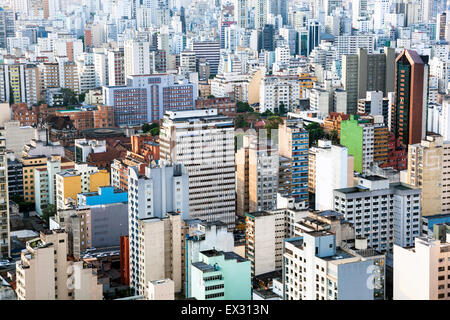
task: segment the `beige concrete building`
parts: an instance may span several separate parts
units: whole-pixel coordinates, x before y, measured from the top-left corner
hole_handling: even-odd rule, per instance
[[[54,222],[61,228],[63,228],[68,234],[68,254],[79,258],[82,252],[91,247],[92,239],[91,217],[90,219],[91,209],[89,208],[85,208],[83,209],[79,209],[59,210],[55,216],[50,218],[50,228],[53,229],[52,224]]]
[[[243,216],[248,212],[271,210],[276,208],[279,163],[279,159],[277,147],[272,145],[263,137],[259,140],[254,131],[254,134],[246,134],[243,138],[243,145],[236,153],[235,159],[236,167],[237,214]]]
[[[174,282],[170,279],[164,279],[160,280],[154,281],[149,281],[148,288],[148,294],[147,299],[150,300],[174,300]]]
[[[21,252],[21,260],[16,263],[16,291],[19,300],[101,300],[103,296],[103,290],[102,285],[97,282],[96,270],[91,269],[84,266],[82,261],[75,262],[67,255],[68,251],[68,234],[62,229],[57,230],[41,232],[40,238],[35,239],[27,242],[26,249]]]
[[[262,78],[264,73],[263,70],[259,69],[254,71],[249,75],[248,92],[248,102],[250,105],[255,104],[260,102],[260,87]]]
[[[142,295],[146,295],[149,290],[149,282],[168,278],[174,281],[174,292],[180,292],[182,288],[181,277],[181,270],[182,266],[181,259],[181,234],[182,223],[181,215],[173,213],[168,213],[166,217],[161,219],[157,218],[146,218],[138,220],[138,256],[141,258],[136,262],[138,265],[137,289],[137,294]]]
[[[448,233],[446,240],[443,244],[439,240],[423,237],[416,237],[414,248],[405,248],[395,245],[393,259],[394,267],[393,282],[393,300],[450,300],[450,238]]]
[[[426,216],[443,213],[450,213],[450,166],[446,164],[450,161],[450,142],[443,141],[443,137],[438,135],[429,135],[419,144],[408,145],[408,160],[407,183],[415,187],[422,189],[422,216]]]
[[[283,240],[294,235],[294,224],[302,218],[308,215],[308,211],[300,211],[289,209],[276,209],[278,210],[256,212],[246,214],[246,235],[245,258],[251,262],[251,266],[252,276],[254,276],[281,269],[282,265],[283,245]]]

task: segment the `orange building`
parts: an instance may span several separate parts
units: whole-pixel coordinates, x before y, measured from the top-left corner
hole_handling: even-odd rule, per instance
[[[160,150],[159,141],[155,140],[155,138],[150,135],[135,135],[131,137],[131,149],[132,157],[147,162],[154,160],[160,160]]]
[[[329,133],[333,131],[334,130],[338,132],[338,138],[340,138],[340,134],[341,122],[350,119],[350,115],[343,113],[341,113],[331,112],[326,118],[324,121],[324,131]]]

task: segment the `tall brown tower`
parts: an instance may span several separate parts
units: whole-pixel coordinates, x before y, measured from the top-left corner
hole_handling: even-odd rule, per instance
[[[400,138],[401,143],[405,145],[420,143],[425,136],[426,126],[428,95],[428,57],[421,57],[415,51],[409,50],[405,50],[396,58],[395,65],[395,101],[391,111],[391,130],[394,134],[396,138]]]

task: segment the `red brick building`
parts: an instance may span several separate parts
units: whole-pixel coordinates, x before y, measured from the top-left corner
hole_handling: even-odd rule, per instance
[[[19,103],[11,105],[12,117],[13,120],[18,120],[21,126],[33,126],[38,124],[38,122],[50,115],[54,115],[56,110],[52,108],[48,108],[47,104],[42,104],[39,106],[31,106],[30,109],[26,103]]]
[[[150,135],[136,135],[131,137],[131,152],[133,157],[141,160],[147,162],[154,160],[160,160],[160,147],[159,142],[155,138]]]
[[[396,170],[407,170],[407,162],[408,152],[407,147],[401,144],[400,137],[396,139],[394,133],[389,133],[388,142],[388,157],[387,162],[383,163],[380,167],[391,167]]]
[[[114,127],[114,116],[113,107],[109,106],[99,105],[94,108],[85,108],[69,110],[58,110],[56,113],[57,116],[68,116],[73,122],[75,128],[80,131],[93,128],[103,128]]]
[[[201,98],[196,100],[196,109],[207,109],[212,108],[217,109],[219,114],[222,114],[226,116],[230,116],[234,117],[237,113],[237,109],[236,102],[229,97],[223,97],[219,98],[207,98],[205,99]]]

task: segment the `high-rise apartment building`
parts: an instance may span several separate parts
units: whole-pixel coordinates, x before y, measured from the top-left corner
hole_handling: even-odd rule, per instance
[[[256,1],[255,14],[255,29],[260,29],[261,31],[266,24],[267,22],[267,0],[258,0]]]
[[[350,119],[342,122],[341,121],[340,143],[348,149],[348,153],[354,157],[354,170],[363,174],[374,163],[374,125],[366,121],[359,121],[355,116],[351,115]]]
[[[246,225],[246,233],[245,258],[251,262],[251,266],[252,276],[268,273],[276,270],[280,270],[282,266],[282,260],[283,243],[284,239],[289,238],[294,236],[294,224],[308,215],[308,211],[301,211],[285,208],[287,209],[279,209],[268,211],[260,211],[247,213],[245,217]]]
[[[309,150],[309,160],[310,181],[309,186],[315,186],[312,191],[315,195],[315,210],[331,210],[333,207],[333,190],[336,189],[349,187],[353,186],[353,157],[348,155],[347,147],[334,145],[328,140],[318,140],[318,147],[311,147]],[[310,161],[312,157],[314,160]]]
[[[436,135],[428,135],[421,143],[413,144],[408,146],[408,150],[407,183],[417,188],[422,189],[421,199],[422,209],[422,216],[428,216],[443,213],[450,213],[450,196],[446,195],[450,192],[450,168],[446,165],[450,159],[450,142],[444,141],[442,136]]]
[[[352,232],[327,230],[331,225],[332,220],[326,221],[309,216],[305,222],[296,225],[301,229],[299,236],[285,240],[283,248],[283,300],[381,300],[385,298],[385,255],[367,246],[367,239],[351,238]],[[342,233],[344,237],[340,239],[336,238]],[[341,229],[347,230],[344,222]],[[341,225],[336,226],[339,230]]]
[[[400,138],[402,143],[406,145],[420,143],[425,136],[426,126],[426,119],[428,83],[428,58],[422,57],[415,51],[409,50],[405,50],[395,59],[395,101],[391,111],[391,130],[395,135],[396,138]]]
[[[276,208],[276,203],[278,188],[278,182],[279,158],[277,146],[269,144],[271,141],[264,140],[264,137],[259,137],[255,135],[249,134],[243,136],[242,147],[238,149],[235,156],[236,170],[236,213],[242,217],[248,212],[252,212],[268,210],[272,210]]]
[[[37,66],[33,64],[2,64],[0,67],[0,99],[3,101],[18,103],[22,102],[26,103],[30,106],[37,103],[40,99],[41,90],[40,85],[39,71]]]
[[[237,25],[241,28],[248,28],[249,24],[248,0],[234,0],[234,13],[235,21],[237,21]]]
[[[278,143],[279,155],[288,159],[290,164],[291,171],[289,175],[288,188],[289,189],[281,195],[295,198],[295,202],[304,202],[308,203],[308,159],[309,137],[308,131],[304,128],[302,122],[296,119],[287,119],[279,126],[278,133]]]
[[[308,34],[307,39],[308,37],[307,48],[307,55],[309,55],[314,48],[320,45],[320,25],[319,21],[312,19],[311,18],[308,22]]]
[[[189,195],[190,217],[210,221],[221,221],[233,227],[235,220],[235,170],[234,147],[234,127],[232,119],[225,116],[218,115],[217,109],[206,109],[204,110],[180,111],[167,111],[162,121],[160,133],[160,159],[183,164],[187,169],[189,176]]]
[[[128,183],[129,241],[130,285],[134,288],[136,293],[144,295],[149,282],[169,277],[175,282],[175,291],[179,292],[181,288],[181,230],[182,218],[186,219],[190,217],[188,192],[189,184],[186,168],[180,164],[167,164],[163,163],[159,166],[152,165],[145,168],[145,174],[140,174],[138,167],[129,167]]]
[[[130,256],[130,275],[131,285],[139,295],[145,295],[148,288],[148,282],[168,278],[174,281],[174,292],[180,292],[182,288],[181,277],[181,270],[182,266],[181,261],[182,237],[181,228],[182,224],[181,215],[176,213],[169,213],[163,218],[143,218],[136,221],[137,246],[130,245],[130,250],[134,251]]]
[[[388,92],[394,91],[394,70],[395,52],[393,48],[384,47],[385,52],[380,54],[372,54],[365,48],[357,48],[357,54],[345,54],[342,58],[342,80],[344,89],[347,93],[347,113],[357,113],[358,99],[366,98],[366,91],[381,91],[386,98]],[[389,120],[386,117],[385,121]]]
[[[131,75],[147,75],[151,73],[150,66],[150,61],[149,57],[150,53],[150,43],[133,40],[126,40],[124,43],[124,79]]]
[[[354,187],[334,190],[334,210],[343,214],[345,218],[354,225],[356,235],[367,238],[369,246],[381,252],[391,252],[394,244],[404,247],[411,246],[414,242],[414,238],[420,235],[421,204],[420,195],[422,190],[400,183],[389,183],[388,179],[377,176],[365,176],[358,179],[358,184]]]
[[[15,13],[14,11],[2,8],[0,11],[0,48],[2,48],[6,49],[7,47],[7,38],[10,37],[14,37],[15,35]]]
[[[7,156],[5,150],[6,146],[6,142],[4,137],[0,137],[0,162],[1,166],[0,175],[0,257],[4,258],[10,256],[10,232],[9,209],[9,203],[8,180],[8,163]]]
[[[195,52],[197,60],[197,66],[201,59],[205,59],[209,63],[210,71],[210,75],[216,75],[218,72],[219,63],[220,59],[220,42],[203,41],[205,42],[193,42],[193,51]]]
[[[107,50],[108,80],[108,86],[121,86],[125,85],[125,81],[126,77],[125,78],[124,61],[124,50],[120,48],[115,50]]]

